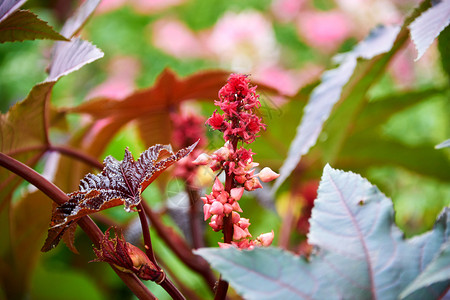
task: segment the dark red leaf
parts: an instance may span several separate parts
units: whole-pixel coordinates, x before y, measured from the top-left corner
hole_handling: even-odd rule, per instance
[[[135,161],[130,151],[126,148],[124,158],[121,162],[109,155],[104,161],[105,166],[102,172],[98,175],[88,174],[81,180],[78,191],[68,194],[70,198],[67,202],[61,205],[54,210],[47,239],[41,250],[45,252],[55,247],[59,242],[66,230],[81,217],[87,215],[112,207],[124,204],[125,210],[129,212],[141,202],[141,194],[149,184],[155,180],[162,172],[177,161],[186,156],[194,149],[197,143],[183,149],[174,154],[170,145],[155,145],[143,152],[137,161]]]

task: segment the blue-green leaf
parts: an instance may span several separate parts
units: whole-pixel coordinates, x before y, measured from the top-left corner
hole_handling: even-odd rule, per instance
[[[307,260],[279,249],[269,248],[259,248],[252,250],[205,248],[195,251],[210,262],[235,289],[239,293],[247,299],[397,299],[400,294],[430,263],[438,253],[443,244],[448,241],[450,233],[450,209],[446,208],[439,217],[433,230],[410,240],[405,240],[402,233],[394,223],[394,213],[392,202],[373,185],[357,174],[333,169],[329,165],[325,167],[310,221],[309,243],[315,247],[314,254]],[[446,287],[442,285],[435,285],[430,288],[421,290],[418,296],[409,299],[435,299],[445,291]]]

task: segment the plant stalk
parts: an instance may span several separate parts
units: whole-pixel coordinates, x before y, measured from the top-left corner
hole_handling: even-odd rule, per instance
[[[0,165],[5,168],[18,175],[32,184],[58,204],[62,204],[69,200],[68,196],[55,185],[46,179],[41,175],[26,165],[0,152]],[[113,267],[114,270],[122,280],[139,299],[144,300],[157,299],[139,279],[134,274],[130,274],[119,271]],[[98,246],[104,235],[94,222],[88,216],[84,216],[77,222],[86,233],[93,243]]]

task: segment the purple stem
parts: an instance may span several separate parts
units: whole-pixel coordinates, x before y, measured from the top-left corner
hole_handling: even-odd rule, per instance
[[[59,204],[63,204],[69,199],[67,195],[51,182],[46,179],[41,175],[26,165],[0,152],[0,165],[20,176],[32,184],[44,193],[54,201]],[[157,299],[135,275],[121,272],[113,268],[114,270],[123,281],[138,298],[142,300]],[[104,235],[94,222],[88,217],[86,216],[79,219],[78,223],[95,245],[98,246]]]

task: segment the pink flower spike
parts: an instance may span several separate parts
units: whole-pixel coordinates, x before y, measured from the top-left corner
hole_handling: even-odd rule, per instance
[[[218,242],[219,247],[223,249],[227,249],[233,247],[231,244]]]
[[[212,188],[213,192],[220,192],[224,190],[224,187],[220,180],[219,180],[217,176],[216,178]]]
[[[231,198],[232,198],[237,201],[241,198],[244,192],[244,187],[240,187],[238,188],[234,188],[230,190],[230,194]]]
[[[240,218],[239,224],[240,228],[244,229],[244,230],[248,228],[251,224],[249,221],[249,219],[244,218]]]
[[[205,153],[203,153],[199,155],[192,163],[196,165],[208,165],[210,163],[211,159],[211,157]]]
[[[227,192],[226,191],[222,191],[217,197],[216,200],[223,204],[227,203],[228,201],[228,196],[229,196]]]
[[[247,179],[245,175],[238,175],[240,176],[235,176],[235,179],[238,183],[243,184]]]
[[[228,215],[229,214],[233,211],[233,209],[232,205],[228,204],[230,203],[226,203],[223,205],[224,211],[223,209],[224,213],[224,214]]]
[[[248,230],[247,232],[235,224],[233,226],[234,230],[233,235],[233,240],[237,241],[242,239],[248,237]]]
[[[211,217],[211,215],[210,211],[211,205],[209,204],[204,204],[203,208],[204,216],[204,221],[205,221]]]
[[[211,206],[210,210],[209,211],[211,214],[222,215],[224,210],[223,205],[223,204],[218,201],[215,201]]]
[[[238,202],[234,202],[232,205],[234,211],[237,212],[243,212],[242,208],[241,210],[239,203],[238,205]]]
[[[224,160],[222,161],[228,160],[228,159],[230,155],[230,149],[225,146],[224,146],[220,148],[213,153],[217,158],[219,160]]]
[[[258,175],[258,176],[261,180],[261,181],[265,182],[269,182],[279,177],[280,175],[271,170],[269,167],[266,167],[262,169]]]
[[[271,245],[273,241],[274,237],[274,232],[273,230],[269,233],[262,234],[258,236],[257,240],[261,242],[261,245],[266,247]]]
[[[239,222],[240,220],[240,216],[237,212],[233,211],[232,214],[232,223],[235,224]]]
[[[259,188],[262,188],[262,186],[259,180],[255,177],[253,177],[245,182],[244,186],[247,191],[251,191],[255,190]]]
[[[219,232],[222,228],[215,222],[210,222],[209,224],[212,229],[217,232],[218,230]]]

